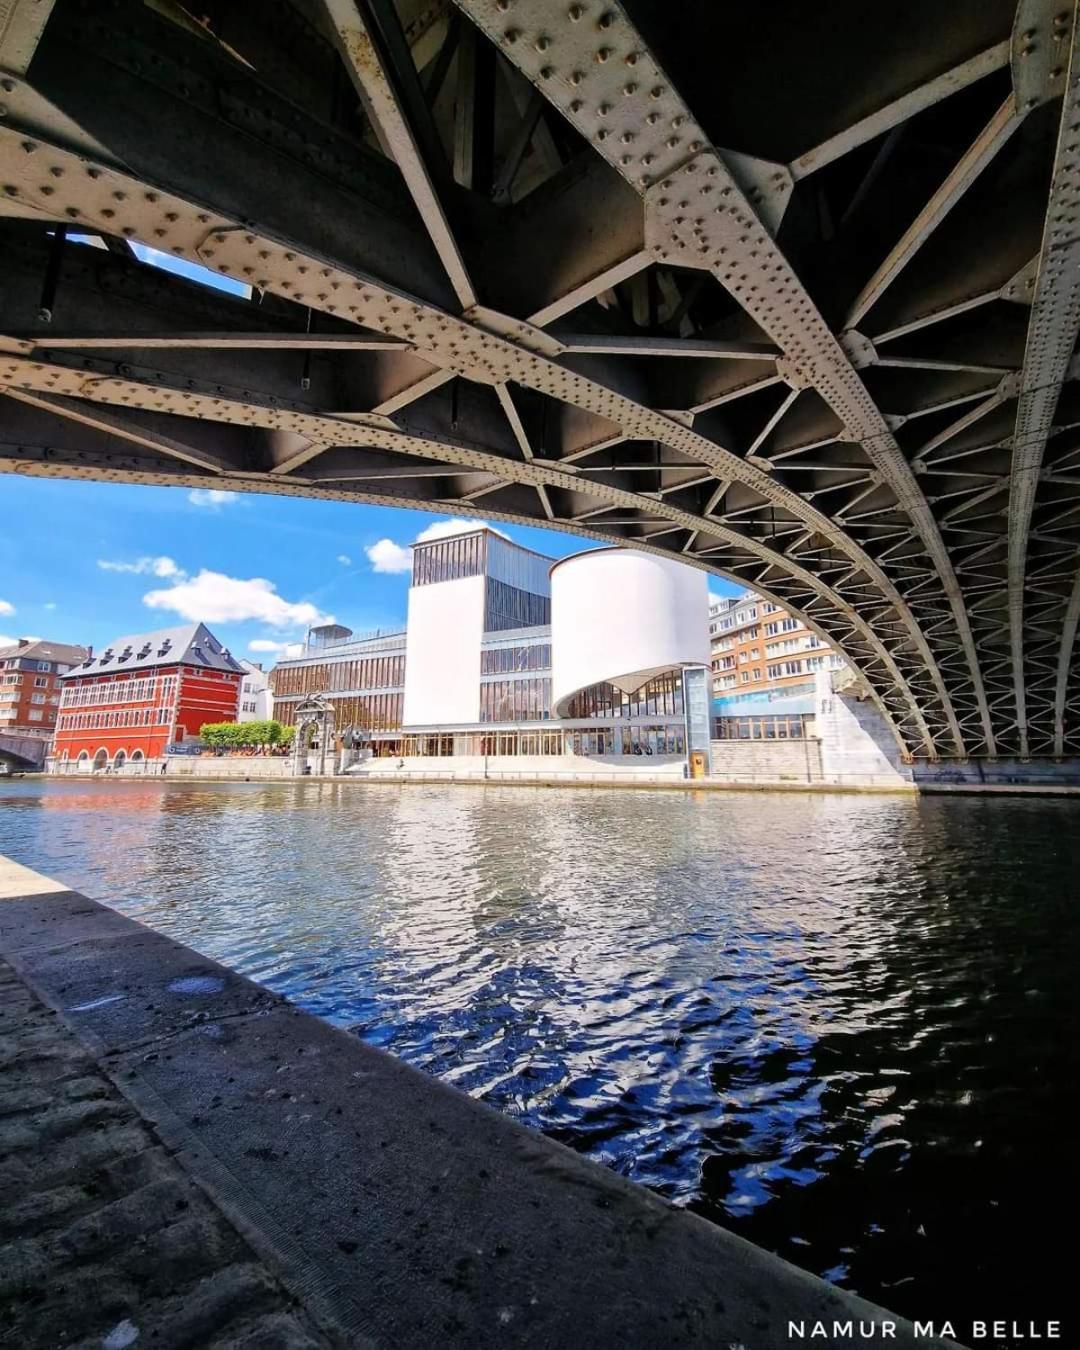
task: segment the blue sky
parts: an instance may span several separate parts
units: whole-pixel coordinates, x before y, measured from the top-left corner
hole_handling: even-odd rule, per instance
[[[359,632],[403,625],[409,576],[405,569],[408,543],[449,518],[419,511],[247,493],[214,494],[186,489],[127,486],[2,475],[0,483],[0,637],[39,636],[101,648],[112,639],[201,618],[234,653],[269,665],[315,621],[329,616]],[[498,528],[523,545],[557,558],[589,546],[580,537],[498,523]],[[714,576],[710,589],[730,595],[738,588]]]

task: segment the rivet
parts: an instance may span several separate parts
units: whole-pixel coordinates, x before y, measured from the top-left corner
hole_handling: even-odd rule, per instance
[[[605,63],[609,58],[611,54],[611,50],[608,48],[600,48],[596,54],[596,61],[601,64]]]
[[[622,92],[624,96],[631,96],[636,93],[638,86],[632,82],[624,86]]]
[[[572,22],[577,22],[583,17],[584,11],[581,5],[575,4],[569,8],[568,15]]]
[[[520,30],[512,28],[505,31],[504,36],[504,41],[509,44],[514,45],[520,36]]]
[[[542,79],[548,80],[553,76],[554,72],[553,68],[549,66],[546,66],[541,69],[539,73]]]
[[[612,26],[615,21],[615,14],[611,11],[606,11],[598,21],[598,27],[602,29],[606,29]]]

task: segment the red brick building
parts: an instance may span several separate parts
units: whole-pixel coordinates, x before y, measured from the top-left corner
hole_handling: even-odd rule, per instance
[[[169,747],[197,736],[204,723],[236,720],[244,668],[201,623],[156,632],[117,639],[99,655],[92,655],[64,676],[53,754],[54,769],[73,762],[86,771],[165,756]]]
[[[45,640],[25,638],[0,650],[0,731],[51,739],[56,723],[61,694],[61,676],[87,658],[87,648]]]

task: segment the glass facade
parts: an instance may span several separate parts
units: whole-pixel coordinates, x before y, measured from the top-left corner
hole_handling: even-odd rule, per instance
[[[487,681],[480,685],[480,722],[509,722],[550,720],[551,683],[549,678],[526,678],[520,679]]]
[[[269,674],[269,685],[274,695],[279,698],[333,691],[360,691],[370,689],[400,688],[404,685],[405,652],[388,652],[351,660],[308,662],[301,664],[276,666]]]
[[[715,739],[807,739],[810,714],[787,714],[787,715],[728,717],[715,719],[714,730]]]
[[[490,576],[486,578],[484,620],[484,631],[489,632],[542,626],[550,623],[551,613],[550,596],[537,594],[517,587]]]
[[[685,733],[680,725],[634,725],[618,728],[573,728],[455,733],[409,734],[402,737],[402,756],[476,756],[643,755],[683,755],[685,751]]]
[[[354,695],[333,698],[335,728],[339,733],[349,726],[372,731],[398,731],[401,726],[403,707],[403,695],[400,691]]]
[[[566,715],[568,721],[589,718],[636,718],[654,716],[681,716],[683,711],[682,683],[679,674],[667,674],[652,681],[628,696],[610,684],[599,684],[584,690],[570,702]]]
[[[412,586],[420,586],[480,575],[486,570],[486,533],[481,532],[474,534],[457,536],[416,546],[413,551]]]
[[[508,673],[542,670],[549,670],[551,665],[551,647],[549,643],[535,643],[530,645],[484,648],[481,652],[481,675]]]

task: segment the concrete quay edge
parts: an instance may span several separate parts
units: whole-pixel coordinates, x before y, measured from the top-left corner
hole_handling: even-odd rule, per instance
[[[765,781],[761,782],[676,779],[650,779],[610,781],[599,779],[568,780],[541,777],[510,779],[412,774],[367,776],[350,774],[289,776],[267,775],[177,775],[169,779],[151,775],[98,777],[26,772],[11,777],[52,782],[73,782],[106,786],[132,782],[153,782],[179,784],[263,783],[268,784],[328,783],[373,786],[443,785],[450,786],[547,788],[614,790],[618,789],[724,792],[858,793],[913,796],[920,791],[918,784],[906,782],[891,784],[845,784],[814,782]],[[978,786],[954,789],[978,791]]]
[[[912,1324],[824,1281],[666,1201],[297,1007],[204,956],[47,877],[0,856],[0,953],[42,1002],[53,1008],[197,1183],[327,1333],[347,1346],[591,1347],[790,1347],[788,1321],[873,1323],[876,1331],[853,1342],[867,1350],[943,1347],[952,1343],[915,1337]]]

